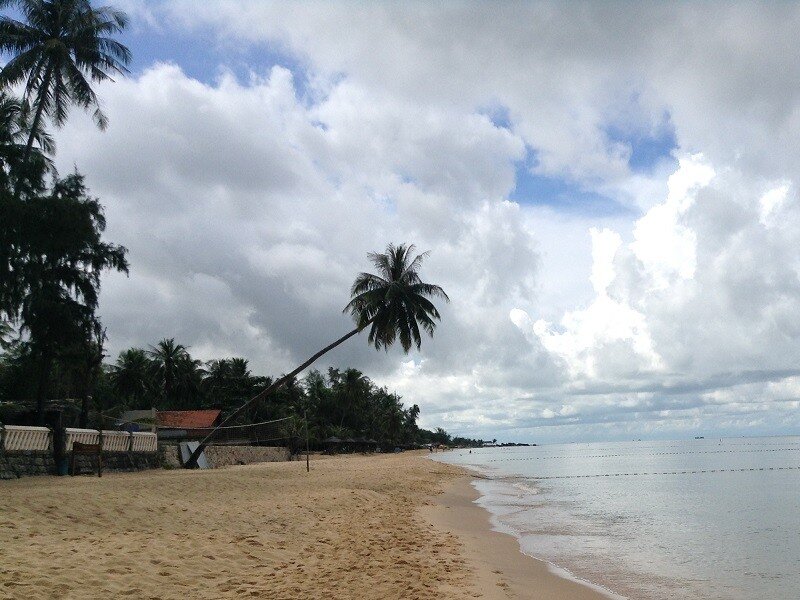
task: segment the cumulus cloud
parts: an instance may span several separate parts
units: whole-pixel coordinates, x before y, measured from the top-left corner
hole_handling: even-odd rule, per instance
[[[518,362],[519,377],[530,379],[521,364],[532,352],[505,317],[510,303],[523,301],[533,295],[539,258],[533,233],[519,217],[520,206],[501,200],[513,185],[513,164],[523,149],[515,136],[477,112],[463,115],[387,102],[373,105],[374,114],[363,114],[364,95],[345,82],[319,103],[308,105],[298,97],[291,73],[280,66],[244,85],[224,73],[214,86],[188,78],[176,65],[163,64],[101,90],[114,125],[108,132],[96,132],[78,115],[59,136],[59,158],[63,171],[75,160],[107,207],[110,238],[130,248],[131,277],[108,276],[104,286],[101,311],[109,327],[112,353],[130,345],[152,343],[162,336],[176,336],[203,358],[224,354],[247,355],[256,371],[279,374],[352,326],[342,312],[354,274],[369,267],[364,254],[391,241],[408,241],[433,252],[425,270],[429,279],[443,285],[455,301],[443,310],[446,327],[423,349],[424,369],[440,392],[434,401],[419,400],[430,414],[465,388],[442,383],[452,376],[468,381],[477,372],[493,386],[504,386],[506,369]],[[402,353],[377,354],[361,341],[342,348],[320,365],[357,365],[383,382],[404,372]]]
[[[363,256],[390,241],[409,241],[432,253],[424,273],[452,296],[436,336],[419,354],[375,353],[362,340],[343,347],[319,365],[355,365],[422,407],[423,424],[486,437],[554,440],[692,431],[782,432],[800,423],[797,401],[800,279],[797,190],[798,164],[800,47],[794,43],[800,12],[796,5],[638,5],[607,3],[475,5],[308,3],[293,5],[256,1],[129,3],[138,29],[175,27],[185,35],[215,33],[209,48],[246,47],[293,57],[291,66],[253,67],[246,77],[236,77],[223,61],[211,83],[190,78],[178,64],[154,64],[132,78],[99,88],[112,128],[101,134],[79,113],[58,136],[61,172],[77,164],[108,209],[108,237],[131,248],[132,277],[106,277],[101,303],[113,351],[175,335],[203,358],[225,354],[245,355],[257,372],[282,372],[351,326],[341,310],[354,274],[368,267]],[[521,171],[568,189],[579,209],[512,201]],[[617,210],[598,216],[597,202],[610,202]]]

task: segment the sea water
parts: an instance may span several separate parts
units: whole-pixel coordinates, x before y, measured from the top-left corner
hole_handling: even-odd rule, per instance
[[[474,483],[481,496],[478,502],[491,513],[494,528],[518,537],[522,551],[582,579],[631,599],[800,600],[800,437],[749,438],[577,444],[457,450],[434,456],[439,460],[472,468],[484,476]]]

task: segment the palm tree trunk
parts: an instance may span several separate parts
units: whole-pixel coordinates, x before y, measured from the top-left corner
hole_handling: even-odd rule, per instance
[[[318,359],[325,354],[360,332],[370,324],[371,320],[362,326],[354,329],[331,344],[327,346],[315,354],[295,369],[277,380],[258,394],[246,402],[227,417],[201,441],[199,446],[191,455],[184,465],[184,468],[196,468],[199,455],[203,452],[205,448],[213,439],[218,429],[242,413],[248,406],[265,398],[312,364]]]
[[[51,67],[48,67],[39,90],[39,94],[37,98],[37,109],[31,127],[22,161],[23,169],[30,157],[34,140],[37,136],[43,113],[44,107],[44,97],[49,86],[52,72]],[[14,199],[19,199],[22,182],[27,173],[23,170],[23,177],[19,177],[15,183],[14,194]]]

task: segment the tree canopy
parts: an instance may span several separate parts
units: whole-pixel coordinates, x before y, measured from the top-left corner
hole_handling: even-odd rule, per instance
[[[75,395],[83,400],[83,417],[88,410],[88,399],[101,367],[105,332],[96,313],[102,273],[111,270],[128,273],[127,249],[102,239],[106,224],[101,202],[89,194],[82,175],[76,172],[61,179],[54,170],[51,156],[56,148],[44,125],[63,125],[71,104],[93,109],[96,122],[103,129],[107,122],[91,84],[110,79],[112,75],[125,73],[131,52],[110,35],[121,32],[128,20],[124,13],[108,7],[93,8],[88,0],[0,0],[0,8],[16,7],[23,20],[0,15],[0,51],[11,56],[0,71],[0,321],[3,325],[1,340],[13,372],[25,372],[26,381],[11,386],[24,397],[36,396],[38,422],[44,421],[45,399],[59,395],[55,384],[79,388]],[[13,94],[19,86],[25,90],[21,99]],[[9,335],[8,327],[13,327],[16,339]]]
[[[0,71],[0,86],[10,88],[24,83],[24,100],[32,106],[34,113],[30,128],[23,163],[27,160],[33,143],[41,130],[43,117],[47,116],[54,125],[61,126],[67,120],[69,105],[74,104],[86,109],[93,108],[93,117],[99,128],[105,129],[109,120],[100,108],[98,98],[91,84],[111,79],[116,74],[125,74],[131,58],[130,50],[111,36],[122,31],[128,23],[126,14],[110,7],[94,8],[88,0],[0,0],[0,8],[15,6],[25,18],[21,21],[7,16],[0,17],[0,51],[11,54],[12,58]]]

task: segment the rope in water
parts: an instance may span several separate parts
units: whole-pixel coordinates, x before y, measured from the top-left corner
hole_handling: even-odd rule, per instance
[[[749,468],[719,469],[697,470],[650,472],[621,473],[601,474],[575,475],[547,476],[537,476],[532,479],[539,480],[571,479],[582,478],[620,477],[637,476],[660,475],[687,475],[713,473],[726,473],[756,471],[772,471],[795,470],[800,470],[800,466],[791,466],[787,467],[771,467]]]
[[[580,455],[565,455],[551,456],[529,457],[505,458],[492,459],[486,462],[530,461],[536,460],[570,459],[575,458],[579,459],[596,458],[638,457],[648,457],[674,455],[713,454],[734,453],[780,452],[787,451],[799,451],[800,447],[794,447],[790,448],[760,449],[734,450],[693,451],[679,452],[662,452],[643,454],[626,454],[622,453],[612,454]]]

